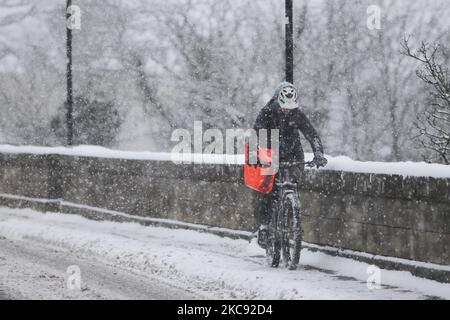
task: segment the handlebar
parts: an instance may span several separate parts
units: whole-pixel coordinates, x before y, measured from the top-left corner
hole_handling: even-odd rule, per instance
[[[311,167],[311,168],[315,166],[316,165],[314,161],[310,161],[306,162],[284,162],[280,163],[280,166],[286,165],[291,166],[303,166],[303,165],[307,167]]]
[[[302,166],[304,165],[306,167],[312,168],[316,166],[316,164],[314,161],[300,162],[295,161],[293,162],[281,162],[279,165],[279,167],[289,167]]]

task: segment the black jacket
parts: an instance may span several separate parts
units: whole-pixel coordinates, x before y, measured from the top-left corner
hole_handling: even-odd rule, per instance
[[[299,108],[290,110],[286,114],[280,108],[276,97],[273,97],[265,107],[260,112],[255,123],[254,128],[259,135],[258,129],[268,129],[268,147],[271,148],[270,138],[271,134],[270,129],[279,129],[279,156],[280,162],[289,162],[293,161],[300,162],[304,162],[304,154],[301,142],[300,131],[311,145],[314,153],[323,155],[323,147],[320,138],[312,125],[304,113]]]

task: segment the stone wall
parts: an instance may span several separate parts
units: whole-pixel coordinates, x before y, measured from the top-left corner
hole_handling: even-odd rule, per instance
[[[13,154],[1,153],[0,158],[0,195],[0,204],[21,206],[34,201],[36,207],[43,208],[36,200],[12,201],[7,195],[20,196],[32,199],[64,200],[68,202],[127,213],[135,216],[161,218],[239,230],[254,230],[256,226],[253,205],[260,195],[242,185],[242,167],[235,165],[177,164],[167,161],[152,161],[52,155]],[[305,240],[311,243],[400,258],[450,265],[450,179],[440,179],[329,171],[323,170],[309,170],[304,173],[300,187],[305,235]],[[58,210],[57,201],[49,201],[44,210]]]

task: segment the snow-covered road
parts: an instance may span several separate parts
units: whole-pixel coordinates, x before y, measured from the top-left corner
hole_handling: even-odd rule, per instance
[[[198,297],[197,295],[164,283],[157,279],[117,267],[112,263],[99,260],[94,256],[89,258],[73,255],[66,250],[37,244],[32,245],[26,241],[3,241],[0,250],[0,257],[4,260],[0,262],[1,283],[7,288],[4,293],[8,295],[5,299],[27,298],[36,299],[162,299],[193,299]],[[80,290],[69,290],[67,283],[69,274],[66,273],[68,266],[78,266],[82,274],[81,278],[84,283]]]
[[[265,263],[264,252],[253,243],[242,240],[235,240],[193,231],[140,226],[132,223],[99,222],[87,220],[79,216],[50,213],[44,214],[27,209],[0,208],[0,298],[53,299],[187,299],[388,299],[422,299],[439,298],[450,299],[450,285],[415,277],[407,272],[381,270],[381,288],[370,290],[367,285],[369,265],[349,259],[302,250],[302,265],[298,271],[268,268]],[[81,290],[69,289],[67,284],[69,267],[80,270]]]

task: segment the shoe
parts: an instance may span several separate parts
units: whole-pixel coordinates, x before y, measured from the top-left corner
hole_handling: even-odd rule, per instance
[[[265,225],[261,225],[258,231],[257,236],[257,242],[260,247],[264,249],[267,249],[268,231],[268,227]]]

